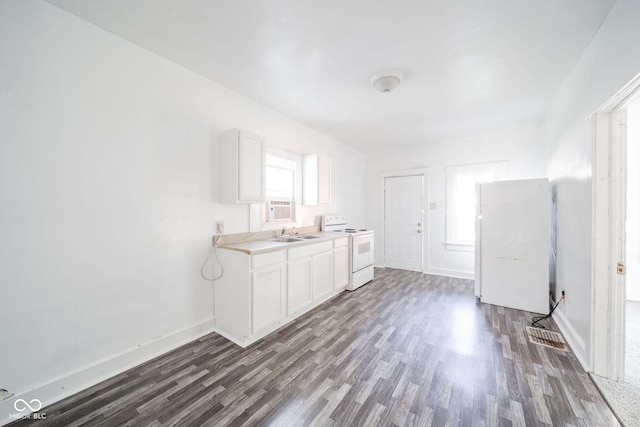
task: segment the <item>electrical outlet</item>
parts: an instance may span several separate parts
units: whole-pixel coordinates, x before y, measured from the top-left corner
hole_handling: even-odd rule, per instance
[[[216,223],[217,231],[219,234],[223,234],[224,232],[224,221],[217,221]]]

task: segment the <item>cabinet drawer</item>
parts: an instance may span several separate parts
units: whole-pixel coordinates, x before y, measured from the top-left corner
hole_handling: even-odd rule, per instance
[[[286,262],[286,250],[279,250],[277,251],[254,255],[252,257],[252,263],[251,265],[252,269],[260,268],[266,266],[278,263]]]
[[[348,246],[348,237],[343,237],[345,238],[339,238],[334,240],[334,247],[339,247]]]
[[[323,252],[333,250],[333,241],[327,241],[325,242],[302,246],[290,249],[288,251],[289,260],[310,256]]]

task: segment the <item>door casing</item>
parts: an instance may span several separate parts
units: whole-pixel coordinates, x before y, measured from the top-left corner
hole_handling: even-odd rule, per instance
[[[617,273],[617,263],[625,261],[626,165],[626,109],[640,94],[640,75],[638,75],[591,116],[593,140],[592,217],[592,291],[591,342],[589,350],[590,364],[586,369],[598,375],[615,380],[624,378],[625,342],[625,275]]]
[[[384,228],[385,220],[385,178],[393,177],[412,176],[420,175],[423,177],[422,214],[423,233],[422,254],[422,267],[423,271],[427,269],[429,257],[428,254],[428,238],[429,234],[428,223],[428,216],[426,208],[428,201],[428,178],[429,168],[414,168],[412,169],[397,170],[380,172],[378,175],[379,181],[379,225],[383,228],[382,233],[375,234],[378,240],[377,246],[382,253],[382,262],[384,267],[385,253],[385,232]]]

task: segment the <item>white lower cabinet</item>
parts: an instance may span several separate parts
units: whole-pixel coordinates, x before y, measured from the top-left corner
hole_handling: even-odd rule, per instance
[[[321,302],[329,297],[333,290],[333,251],[327,251],[313,256],[313,298],[314,302]]]
[[[344,275],[333,270],[335,262],[344,270],[344,254],[340,247],[336,253],[333,241],[341,239],[332,239],[253,255],[238,251],[221,249],[218,254],[224,269],[224,275],[214,283],[215,291],[215,307],[216,331],[244,348],[336,294],[344,289],[343,285],[334,286],[334,278]]]
[[[326,299],[332,294],[333,288],[333,241],[323,241],[325,242],[311,244],[290,249],[288,253],[289,264],[305,261],[306,265],[311,264],[311,297],[314,304],[320,303]],[[298,283],[291,279],[288,286],[296,288],[300,286],[302,282]],[[305,284],[305,290],[307,285]]]
[[[311,257],[308,257],[288,262],[288,269],[287,304],[287,315],[292,315],[302,311],[310,306],[312,302],[312,269],[313,261]]]
[[[285,316],[285,297],[286,277],[285,266],[283,262],[274,266],[253,271],[252,273],[251,288],[252,303],[251,316],[251,334],[253,335],[277,325]]]

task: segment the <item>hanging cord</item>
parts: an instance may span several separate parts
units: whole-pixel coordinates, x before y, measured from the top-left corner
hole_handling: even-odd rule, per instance
[[[220,246],[221,236],[209,253],[202,265],[200,271],[201,275],[205,280],[213,282],[219,279],[223,276],[224,272],[224,268],[219,259],[217,251],[218,246]],[[204,268],[210,258],[213,253],[217,263],[220,267],[220,274],[214,278],[210,278],[206,276],[204,272]]]
[[[564,299],[564,295],[562,295],[561,299],[555,304],[549,313],[549,314],[542,316],[536,316],[532,317],[532,321],[531,326],[541,328],[546,330],[545,326],[539,325],[537,324],[541,321],[550,317],[554,311],[558,306],[563,299]]]
[[[217,250],[219,246],[223,245],[223,237],[221,234],[216,241],[216,242],[203,263],[200,270],[201,275],[205,280],[213,282],[219,279],[223,276],[224,272],[224,268],[219,259]],[[217,263],[220,267],[220,274],[214,278],[210,278],[206,276],[204,272],[204,268],[210,258],[212,254],[213,254]],[[238,241],[229,243],[241,243],[253,240],[261,231],[262,233],[265,223],[263,223],[259,230],[250,235],[248,238]]]

